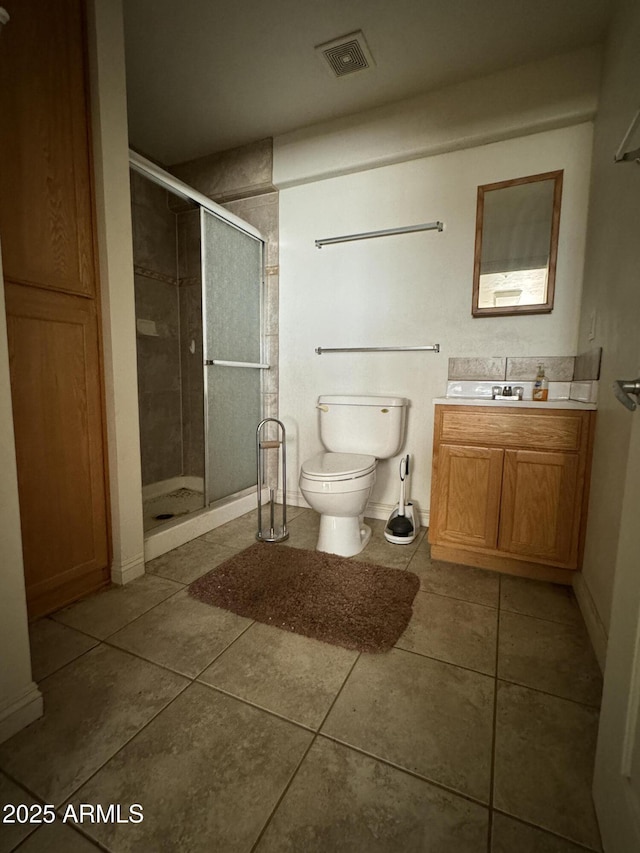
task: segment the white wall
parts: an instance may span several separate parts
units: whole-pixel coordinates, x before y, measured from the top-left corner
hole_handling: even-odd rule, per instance
[[[293,498],[298,491],[297,478],[301,461],[320,449],[315,404],[318,393],[402,394],[411,400],[405,451],[415,456],[412,496],[424,512],[429,507],[433,416],[432,399],[445,393],[449,356],[527,356],[576,354],[583,267],[592,131],[590,122],[574,126],[295,186],[280,191],[280,413],[290,436],[288,489]],[[477,185],[553,170],[565,169],[554,311],[549,315],[508,318],[474,318],[470,315]],[[314,239],[438,220],[445,221],[444,232],[422,232],[315,249]],[[314,354],[314,347],[421,345],[439,342],[441,353]],[[398,499],[397,463],[381,463],[372,499],[381,516]]]
[[[2,263],[0,255],[0,400],[4,401],[0,409],[0,541],[2,545],[0,553],[0,683],[0,743],[42,715],[43,707],[42,696],[32,679],[24,575],[11,395]]]
[[[521,136],[535,132],[573,125],[593,118],[596,112],[601,56],[599,45],[499,72],[341,119],[329,121],[284,134],[274,139],[273,182],[280,188],[348,173]]]
[[[629,457],[629,442],[632,418],[640,416],[640,412],[631,413],[616,400],[610,388],[614,379],[640,377],[639,349],[640,327],[640,243],[638,231],[640,220],[640,167],[635,163],[614,164],[613,157],[638,107],[638,81],[640,77],[640,5],[634,0],[624,0],[617,11],[606,48],[599,110],[595,128],[592,185],[584,291],[579,338],[581,346],[603,346],[602,372],[591,486],[591,494],[585,556],[582,576],[586,586],[581,592],[590,598],[606,632],[609,624],[624,486]],[[593,341],[588,340],[593,313],[596,317],[596,335]],[[630,142],[633,148],[640,144],[640,128]]]

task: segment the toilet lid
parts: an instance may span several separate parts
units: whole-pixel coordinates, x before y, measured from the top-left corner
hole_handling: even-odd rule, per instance
[[[302,463],[302,473],[311,479],[326,480],[333,480],[348,479],[365,475],[376,468],[376,458],[369,455],[345,453],[321,452]]]

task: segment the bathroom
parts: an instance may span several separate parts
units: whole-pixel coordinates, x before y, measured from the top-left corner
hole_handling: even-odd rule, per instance
[[[449,357],[572,357],[594,345],[604,348],[590,514],[580,607],[601,665],[617,623],[610,620],[616,554],[630,551],[618,532],[629,528],[631,490],[624,479],[635,458],[630,449],[630,417],[608,391],[613,380],[635,372],[635,310],[638,251],[634,234],[637,206],[635,164],[612,165],[612,156],[637,106],[625,81],[638,78],[638,52],[631,52],[624,33],[638,31],[640,17],[628,4],[631,28],[620,15],[610,40],[601,82],[601,49],[587,47],[487,77],[311,129],[282,133],[255,146],[241,146],[204,159],[162,158],[176,176],[258,228],[266,239],[265,280],[269,291],[265,327],[264,414],[278,415],[287,426],[289,479],[287,483],[292,524],[305,512],[297,481],[301,462],[320,449],[316,403],[319,393],[401,394],[410,401],[404,450],[412,456],[411,498],[418,504],[422,526],[429,525],[434,399],[446,393]],[[127,117],[122,98],[124,76],[114,82],[102,68],[98,138],[102,261],[105,298],[105,361],[113,536],[113,580],[126,585],[108,595],[124,593],[141,583],[162,585],[183,602],[175,581],[143,575],[145,563],[184,543],[191,561],[197,559],[197,535],[223,556],[230,542],[205,513],[195,512],[195,526],[177,519],[157,528],[185,538],[145,537],[137,465],[140,449],[136,339],[154,338],[152,327],[135,321],[155,319],[136,314],[131,249],[124,232],[130,215]],[[555,306],[551,314],[503,318],[473,318],[470,309],[477,185],[559,169],[565,173]],[[316,248],[316,239],[432,221],[443,221],[444,230],[402,234],[374,241]],[[367,516],[380,523],[398,499],[397,458],[381,465]],[[120,69],[124,55],[112,4],[96,2],[98,47]],[[439,351],[316,354],[316,348],[437,345]],[[113,797],[137,792],[125,786],[127,775],[92,765]],[[145,782],[148,799],[163,802],[164,790],[153,788],[153,764]],[[181,698],[169,709],[175,730],[182,729]],[[227,506],[215,524],[242,514],[244,506]],[[135,751],[136,736],[123,749],[114,766]],[[116,657],[116,643],[99,645],[103,655]],[[554,842],[574,851],[556,826]],[[202,770],[202,790],[210,790],[209,767]],[[255,531],[233,527],[249,543]],[[203,698],[206,690],[197,683],[186,688]],[[159,604],[154,631],[164,631]],[[597,843],[579,838],[583,849],[597,849]],[[165,684],[178,672],[168,664]],[[203,704],[202,719],[216,729]],[[263,718],[275,727],[278,711]],[[200,471],[181,471],[180,476],[201,476]],[[349,672],[350,661],[340,662],[340,671]]]

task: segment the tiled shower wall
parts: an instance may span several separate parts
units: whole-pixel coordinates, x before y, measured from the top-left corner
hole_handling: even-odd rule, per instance
[[[147,321],[137,325],[138,380],[142,471],[143,485],[187,475],[202,477],[204,460],[200,257],[198,211],[170,209],[168,192],[132,171],[131,178],[136,320]]]

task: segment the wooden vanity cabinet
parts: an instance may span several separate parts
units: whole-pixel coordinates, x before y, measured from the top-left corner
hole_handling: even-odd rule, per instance
[[[429,539],[433,558],[489,568],[535,578],[570,583],[572,571],[580,567],[588,496],[588,484],[595,412],[569,409],[496,408],[487,406],[436,405]]]

